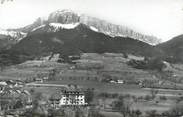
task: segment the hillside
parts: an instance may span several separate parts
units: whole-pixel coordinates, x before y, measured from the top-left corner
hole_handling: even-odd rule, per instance
[[[48,25],[43,26],[39,29],[32,32],[25,38],[17,44],[11,49],[14,51],[23,52],[32,55],[42,55],[47,54],[53,52],[64,54],[73,54],[81,52],[97,53],[112,52],[116,53],[121,52],[131,53],[133,54],[147,56],[151,56],[156,53],[154,47],[149,45],[145,43],[131,38],[119,37],[111,37],[102,33],[94,31],[91,28],[84,24],[78,24],[77,26],[72,29],[68,29],[58,28],[56,32],[52,26]]]
[[[178,35],[180,36],[175,37],[172,39],[164,43],[157,45],[157,47],[161,49],[161,50],[165,52],[165,55],[164,56],[174,62],[183,62],[183,55],[182,57],[183,53],[183,35]]]

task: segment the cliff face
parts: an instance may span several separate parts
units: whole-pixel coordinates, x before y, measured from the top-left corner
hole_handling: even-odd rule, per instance
[[[71,11],[67,10],[63,10],[61,11],[57,11],[50,14],[48,18],[48,22],[51,23],[58,23],[67,24],[80,22],[80,16],[77,14]]]
[[[50,14],[48,20],[49,23],[59,23],[66,24],[73,23],[77,23],[77,22],[85,24],[94,28],[98,31],[103,33],[114,37],[115,36],[130,37],[147,43],[152,45],[156,45],[156,44],[160,43],[160,39],[157,38],[153,36],[145,35],[142,34],[132,30],[133,29],[126,28],[128,27],[113,24],[106,21],[102,20],[92,17],[85,15],[80,15],[69,10],[64,10],[60,11],[57,11]]]
[[[153,36],[145,35],[137,32],[127,27],[113,24],[111,23],[109,23],[103,20],[99,20],[99,19],[83,15],[80,18],[80,22],[81,22],[87,25],[92,26],[99,30],[99,32],[101,32],[107,34],[111,36],[117,36],[128,37],[136,39],[147,43],[153,45],[159,44],[161,41],[161,40]]]

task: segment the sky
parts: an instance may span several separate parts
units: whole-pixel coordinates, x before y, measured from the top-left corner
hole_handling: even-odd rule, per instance
[[[76,12],[85,14],[102,19],[115,24],[126,26],[138,32],[145,33],[143,34],[153,35],[159,38],[161,38],[164,42],[178,35],[183,34],[183,0],[15,0],[12,2],[7,2],[3,4],[0,4],[0,28],[6,29],[9,28],[15,28],[22,27],[28,25],[32,23],[39,17],[46,17],[50,13],[59,9],[70,9]]]

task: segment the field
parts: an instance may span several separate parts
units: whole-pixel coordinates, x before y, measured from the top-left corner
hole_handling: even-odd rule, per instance
[[[151,95],[151,88],[143,88],[136,82],[144,80],[153,81],[158,81],[158,82],[163,80],[170,83],[168,84],[176,84],[172,81],[167,79],[162,79],[162,77],[158,77],[159,73],[155,71],[149,71],[137,69],[131,67],[126,64],[127,61],[133,58],[133,59],[142,60],[144,57],[140,57],[129,55],[129,58],[124,58],[122,54],[105,53],[105,54],[86,53],[82,55],[81,60],[75,60],[76,64],[59,63],[47,61],[39,61],[41,60],[33,61],[28,61],[19,65],[16,65],[4,68],[0,73],[0,79],[16,79],[25,81],[32,78],[36,78],[42,75],[47,77],[52,69],[56,70],[55,76],[54,80],[45,81],[41,84],[48,84],[67,85],[71,84],[80,86],[84,89],[90,88],[94,88],[96,95],[102,93],[107,93],[112,94],[116,93],[120,95],[129,95],[138,99],[136,102],[133,102],[132,108],[137,109],[144,111],[153,110],[157,110],[158,112],[162,112],[168,110],[175,104],[178,98],[183,96],[183,90],[163,89],[155,89],[159,91],[158,92],[154,100],[145,100],[139,98],[144,98],[148,95]],[[41,87],[35,87],[34,89],[38,92],[42,92],[45,96],[49,96],[61,89],[58,88]],[[166,69],[172,72],[175,77],[182,80],[182,71],[183,67],[179,65],[173,65]],[[114,79],[123,80],[126,82],[123,84],[117,84],[106,82],[102,82],[106,79]],[[160,96],[165,96],[167,100],[160,100]],[[115,113],[107,112],[113,115],[114,113],[116,117],[118,117],[120,113]],[[181,83],[177,83],[177,85],[182,85]],[[31,89],[30,87],[26,87],[27,89]],[[101,112],[105,114],[106,112]]]

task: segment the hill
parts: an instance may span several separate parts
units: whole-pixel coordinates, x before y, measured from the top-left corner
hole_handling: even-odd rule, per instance
[[[183,62],[183,35],[178,35],[180,36],[175,37],[172,39],[164,43],[157,45],[157,47],[161,49],[163,52],[164,50],[165,55],[163,56],[166,57],[167,60],[173,62]]]

